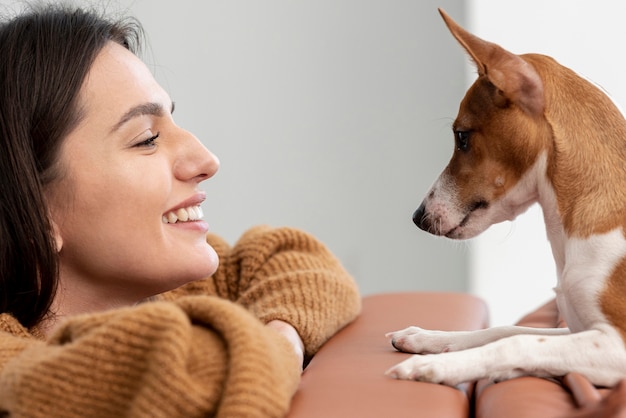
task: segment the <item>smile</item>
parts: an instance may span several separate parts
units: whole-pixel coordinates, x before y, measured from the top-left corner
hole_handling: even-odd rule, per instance
[[[186,208],[181,208],[167,213],[162,216],[162,222],[166,224],[173,224],[179,222],[187,222],[200,220],[204,217],[203,212],[200,206],[191,206]]]

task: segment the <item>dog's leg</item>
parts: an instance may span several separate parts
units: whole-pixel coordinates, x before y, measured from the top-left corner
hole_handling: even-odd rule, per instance
[[[562,376],[570,372],[577,372],[587,377],[593,384],[605,386],[615,385],[626,373],[626,351],[622,340],[618,332],[608,325],[601,325],[594,329],[566,335],[516,335],[498,340],[482,346],[460,351],[437,354],[415,355],[388,370],[386,374],[397,379],[415,380],[453,385],[484,378],[496,381],[527,375],[542,377],[555,376]]]
[[[520,334],[543,335],[560,335],[569,334],[569,330],[565,328],[537,328],[514,326],[504,326],[472,331],[446,331],[426,330],[415,326],[386,334],[394,347],[400,351],[419,354],[433,354],[454,351],[458,351],[480,346],[504,338]]]

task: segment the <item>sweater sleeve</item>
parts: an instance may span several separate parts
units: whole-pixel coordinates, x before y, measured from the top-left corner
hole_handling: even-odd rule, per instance
[[[341,328],[354,319],[360,310],[360,299],[356,284],[337,259],[322,243],[309,234],[293,228],[273,228],[262,226],[247,231],[236,244],[225,259],[221,276],[215,277],[218,283],[228,282],[229,298],[244,306],[264,323],[277,319],[287,322],[296,328],[305,345],[305,354],[308,358],[315,353],[323,343]]]
[[[91,416],[106,417],[242,417],[281,417],[286,413],[291,398],[299,382],[298,364],[291,348],[278,334],[263,325],[242,307],[217,297],[199,296],[181,298],[174,302],[151,302],[129,308],[71,318],[56,330],[47,341],[35,339],[8,315],[0,315],[0,412],[13,417],[37,417],[62,416],[68,418]]]
[[[245,232],[232,248],[217,236],[209,235],[207,239],[216,250],[220,258],[220,265],[216,273],[208,279],[191,283],[165,296],[171,299],[186,294],[214,293],[244,307],[264,323],[277,319],[287,322],[296,328],[305,345],[305,356],[311,357],[327,339],[356,317],[360,311],[360,296],[355,282],[328,248],[308,233],[292,228],[274,228],[267,226],[257,226]]]

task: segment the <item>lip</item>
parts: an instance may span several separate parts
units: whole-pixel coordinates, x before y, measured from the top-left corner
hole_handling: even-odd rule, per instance
[[[207,222],[201,219],[195,221],[179,222],[172,224],[165,224],[169,228],[173,228],[177,230],[185,230],[194,232],[198,232],[204,235],[208,232],[209,226]],[[168,213],[182,208],[186,208],[192,206],[200,206],[206,199],[206,192],[198,192],[190,197],[180,202],[176,205],[166,211],[162,216]]]
[[[179,231],[187,231],[195,233],[200,233],[204,235],[209,232],[209,226],[207,222],[203,220],[197,220],[195,221],[179,222],[172,224],[168,224],[164,225],[168,228],[172,228]]]
[[[443,235],[448,238],[453,239],[462,239],[462,226],[460,225],[453,228],[449,231]]]
[[[178,209],[185,208],[192,206],[200,206],[206,199],[206,192],[197,192],[197,193],[174,206],[163,213],[163,215],[173,211],[177,211]]]

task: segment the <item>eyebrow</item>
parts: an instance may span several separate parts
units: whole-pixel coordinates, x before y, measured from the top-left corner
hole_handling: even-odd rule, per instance
[[[111,130],[113,132],[121,128],[125,124],[134,118],[147,115],[152,116],[163,116],[165,112],[163,107],[160,103],[150,102],[148,103],[144,103],[133,107],[123,114],[119,121],[115,124]],[[175,108],[175,104],[173,101],[171,105],[170,113],[173,113]]]

